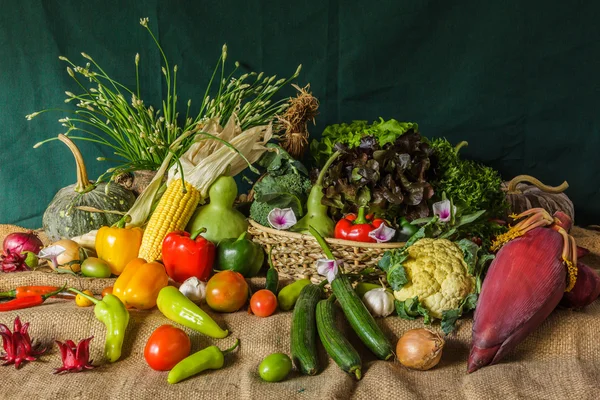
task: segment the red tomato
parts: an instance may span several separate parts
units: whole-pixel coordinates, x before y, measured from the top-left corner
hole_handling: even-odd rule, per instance
[[[148,340],[144,350],[144,356],[146,361],[151,368],[158,371],[166,371],[170,370],[178,363],[189,355],[191,350],[191,343],[187,334],[182,330],[171,325],[166,324],[159,327],[154,331]]]
[[[256,292],[252,297],[250,301],[250,305],[252,312],[256,315],[260,317],[267,317],[272,315],[275,311],[277,307],[277,298],[271,291],[266,289],[263,289]]]
[[[102,290],[101,295],[103,297],[107,294],[112,294],[113,290],[113,287],[111,286],[109,287],[107,287]]]
[[[221,312],[234,312],[240,309],[247,301],[249,288],[245,279],[240,273],[229,270],[216,273],[208,282],[206,288],[206,302],[211,309]]]

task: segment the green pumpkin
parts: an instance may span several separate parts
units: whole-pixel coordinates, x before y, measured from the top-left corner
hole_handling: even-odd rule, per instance
[[[59,190],[47,208],[43,216],[43,227],[47,235],[52,241],[79,236],[106,225],[110,226],[123,217],[118,214],[103,212],[94,212],[82,210],[77,207],[87,207],[99,210],[125,212],[133,205],[135,198],[132,192],[115,183],[101,183],[96,185],[88,180],[87,173],[81,153],[75,144],[68,138],[61,134],[58,139],[68,146],[76,160],[77,170],[77,183],[70,185]]]

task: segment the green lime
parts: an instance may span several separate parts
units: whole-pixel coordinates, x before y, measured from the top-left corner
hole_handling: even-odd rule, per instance
[[[111,275],[111,270],[108,264],[104,261],[98,258],[94,257],[87,257],[81,265],[81,271],[83,275],[87,277],[102,278],[109,278]]]
[[[262,379],[268,382],[278,382],[284,380],[288,375],[292,368],[292,362],[288,355],[281,353],[273,353],[266,357],[259,366],[259,374]]]

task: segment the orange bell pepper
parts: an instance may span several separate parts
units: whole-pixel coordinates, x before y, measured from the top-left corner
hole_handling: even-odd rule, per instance
[[[132,260],[137,258],[143,235],[143,230],[139,228],[125,228],[125,220],[124,218],[111,227],[105,226],[100,228],[97,234],[95,242],[96,251],[99,258],[105,261],[109,264],[112,274],[116,275],[120,275],[128,263]]]
[[[139,309],[149,309],[156,306],[157,297],[161,289],[167,286],[169,278],[163,265],[157,262],[153,262],[147,263],[145,259],[137,258],[130,261],[116,281],[113,287],[113,294],[119,298],[127,307],[133,307]]]

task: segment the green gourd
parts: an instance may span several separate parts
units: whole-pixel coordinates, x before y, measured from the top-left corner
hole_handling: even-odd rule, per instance
[[[234,208],[234,202],[238,193],[237,185],[233,177],[224,175],[220,177],[213,183],[209,189],[209,195],[210,203],[206,205],[199,207],[192,216],[186,228],[187,232],[193,232],[201,228],[205,228],[206,232],[202,233],[203,237],[212,242],[217,243],[225,239],[237,238],[246,231],[248,227],[248,223],[244,215]]]
[[[77,168],[77,183],[63,188],[58,191],[44,213],[43,218],[43,227],[50,240],[55,241],[64,238],[70,238],[82,235],[103,226],[110,226],[121,219],[122,215],[104,212],[93,212],[80,209],[79,207],[87,207],[105,211],[127,212],[136,199],[132,192],[117,184],[111,184],[103,183],[95,184],[88,180],[87,172],[81,153],[75,144],[67,137],[61,134],[57,138],[69,147],[75,159]]]
[[[339,151],[332,154],[320,172],[318,177],[310,192],[306,205],[307,211],[304,217],[299,220],[290,230],[296,232],[309,233],[309,226],[312,226],[323,237],[334,237],[335,222],[328,216],[328,207],[322,204],[323,194],[323,181],[327,171],[331,165],[340,154]]]

